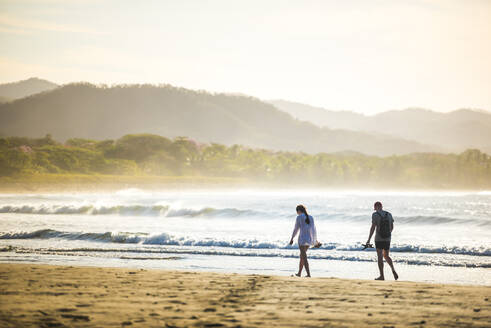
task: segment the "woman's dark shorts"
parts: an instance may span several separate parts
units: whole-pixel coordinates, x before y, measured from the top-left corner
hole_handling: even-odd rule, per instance
[[[388,250],[390,249],[390,241],[375,241],[375,245],[377,249],[381,249]]]

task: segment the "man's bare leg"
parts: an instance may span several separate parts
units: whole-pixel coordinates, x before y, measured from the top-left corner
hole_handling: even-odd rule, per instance
[[[383,249],[376,248],[378,260],[378,265],[380,273],[380,276],[374,280],[386,280],[384,279],[383,264]]]
[[[389,265],[391,268],[395,280],[398,280],[398,275],[394,268],[394,266],[392,260],[389,255],[389,250],[383,250],[383,255],[386,261]]]

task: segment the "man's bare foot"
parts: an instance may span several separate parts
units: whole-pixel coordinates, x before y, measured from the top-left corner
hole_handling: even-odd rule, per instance
[[[301,277],[301,274],[296,273],[295,276],[300,277]]]
[[[393,271],[394,279],[397,280],[398,280],[399,277],[396,271]]]
[[[307,274],[306,278],[310,278],[312,276],[308,275]]]
[[[375,280],[385,280],[383,276],[379,276],[381,277],[375,278]]]

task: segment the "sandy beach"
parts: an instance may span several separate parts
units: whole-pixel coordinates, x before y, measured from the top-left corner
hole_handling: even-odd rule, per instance
[[[491,288],[480,286],[446,285],[388,281],[382,282],[325,278],[305,278],[151,270],[112,268],[58,266],[25,264],[0,264],[0,326],[5,327],[112,327],[131,326],[154,327],[272,327],[489,327],[491,320]]]

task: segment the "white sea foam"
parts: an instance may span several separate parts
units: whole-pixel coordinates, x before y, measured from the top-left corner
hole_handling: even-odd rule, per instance
[[[217,209],[210,207],[205,207],[197,209],[189,208],[179,208],[169,205],[154,205],[150,206],[142,205],[124,205],[108,206],[86,205],[70,205],[48,204],[38,204],[34,205],[4,205],[0,207],[0,213],[35,214],[45,215],[52,214],[60,214],[67,215],[76,214],[99,215],[108,215],[115,214],[129,216],[153,216],[176,217],[213,216],[233,216],[248,215],[252,216],[261,214],[250,210],[242,210],[234,208],[227,208]]]
[[[366,241],[371,222],[372,207],[375,200],[381,200],[394,217],[395,225],[391,246],[395,262],[422,266],[490,268],[491,264],[491,193],[409,193],[309,191],[261,191],[245,190],[236,192],[200,191],[150,192],[130,189],[114,193],[29,195],[0,195],[0,261],[23,258],[38,261],[61,259],[68,254],[72,260],[80,261],[84,258],[103,258],[105,262],[125,255],[125,265],[132,265],[137,258],[174,254],[194,260],[186,269],[209,267],[200,257],[216,257],[215,264],[224,256],[244,257],[247,261],[236,260],[237,266],[246,267],[257,259],[266,263],[270,258],[278,266],[281,258],[290,259],[298,256],[297,246],[288,246],[296,215],[294,206],[304,202],[315,221],[319,240],[324,243],[320,250],[309,250],[309,258],[320,260],[331,260],[362,264],[376,260],[374,249],[361,251],[361,243]],[[231,266],[230,272],[238,268]]]
[[[190,246],[239,248],[260,249],[295,249],[297,246],[290,246],[280,241],[275,242],[255,239],[237,240],[210,238],[200,239],[189,237],[179,237],[167,233],[149,234],[122,232],[108,232],[98,233],[76,232],[66,232],[47,229],[44,229],[31,232],[12,232],[0,233],[0,239],[48,239],[53,238],[73,240],[80,240],[100,242],[122,243],[152,245],[165,245]],[[441,247],[435,247],[423,245],[414,245],[394,244],[391,248],[392,252],[422,253],[441,254],[454,254],[480,256],[491,256],[491,248],[486,246],[476,247],[447,246]],[[346,251],[362,251],[361,244],[346,245],[335,243],[327,243],[322,245],[321,249],[327,250]]]
[[[260,218],[269,217],[286,217],[281,213],[274,213],[249,209],[229,208],[214,208],[210,206],[195,208],[179,207],[174,204],[164,205],[147,205],[143,204],[129,205],[100,205],[94,204],[72,205],[48,204],[43,203],[39,204],[28,204],[0,205],[0,213],[34,214],[43,215],[110,215],[133,216],[189,217],[227,217],[231,218],[236,217]],[[437,216],[433,215],[419,215],[415,216],[396,216],[397,223],[408,224],[441,225],[444,224],[468,224],[486,226],[491,227],[491,219],[473,216],[471,215],[459,218],[442,215]],[[347,213],[321,213],[315,215],[316,220],[328,220],[346,222],[366,222],[368,215],[354,215]]]

